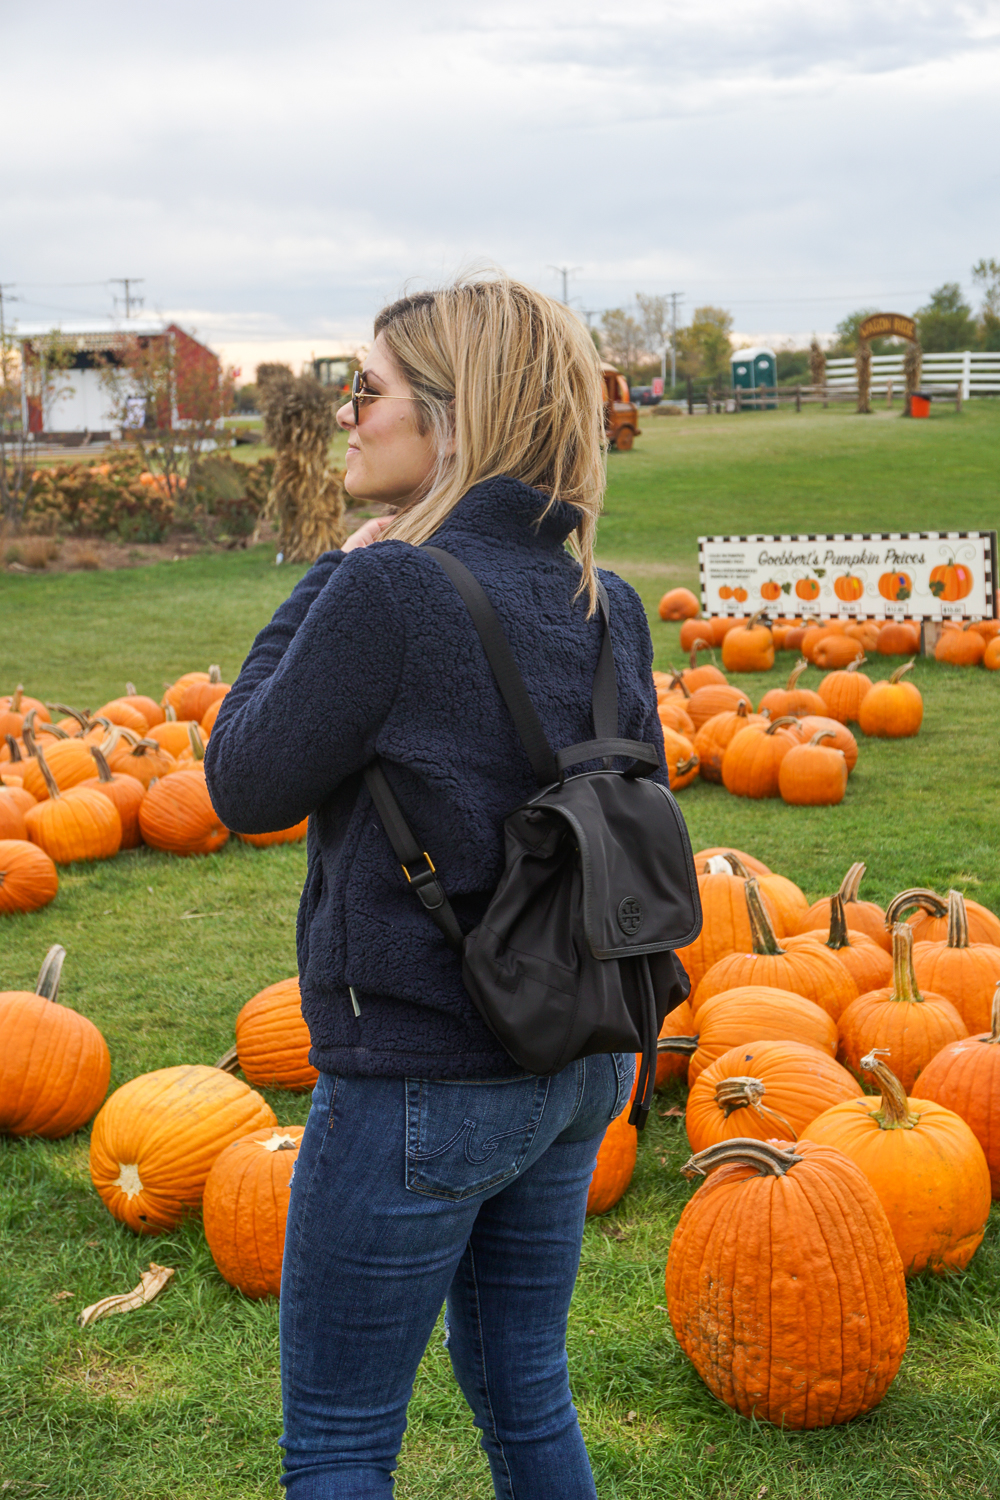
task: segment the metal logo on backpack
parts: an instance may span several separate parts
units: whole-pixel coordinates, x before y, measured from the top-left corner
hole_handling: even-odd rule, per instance
[[[618,925],[627,936],[633,936],[637,934],[643,923],[644,913],[640,902],[635,898],[624,898],[618,907],[617,916]]]

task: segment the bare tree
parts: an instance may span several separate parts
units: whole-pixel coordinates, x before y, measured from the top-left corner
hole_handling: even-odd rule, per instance
[[[662,294],[655,295],[636,293],[636,302],[640,311],[645,346],[651,353],[663,355],[669,344],[671,331],[670,298]]]
[[[631,383],[636,368],[645,352],[643,327],[637,319],[623,309],[617,308],[604,312],[601,321],[602,342],[605,353],[613,364],[623,367],[627,378]]]
[[[73,356],[67,340],[56,329],[37,342],[30,369],[18,355],[16,331],[4,329],[0,344],[0,514],[5,524],[18,527],[23,523],[36,483],[37,463],[29,433],[23,419],[23,411],[29,400],[39,402],[43,414],[60,395],[62,374]]]

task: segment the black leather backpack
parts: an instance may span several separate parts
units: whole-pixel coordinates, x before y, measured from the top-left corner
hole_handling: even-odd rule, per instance
[[[691,943],[701,929],[700,901],[687,830],[670,790],[645,778],[661,764],[654,745],[618,738],[617,690],[606,590],[599,590],[604,636],[593,688],[594,740],[552,752],[494,610],[474,576],[446,550],[425,547],[453,581],[467,608],[542,790],[505,819],[506,868],[481,924],[464,937],[428,853],[421,850],[377,761],[364,770],[365,781],[412,889],[462,960],[464,984],[487,1026],[521,1067],[538,1075],[555,1074],[580,1057],[612,1051],[641,1051],[642,1059],[630,1121],[642,1130],[650,1107],[655,1080],[657,1039],[664,1016],[687,996],[690,982],[672,950]],[[603,759],[605,769],[566,775],[573,767]],[[632,761],[624,772],[611,769],[612,756]]]

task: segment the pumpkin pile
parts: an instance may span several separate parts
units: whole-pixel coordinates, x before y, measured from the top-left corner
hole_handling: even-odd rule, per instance
[[[216,665],[206,671],[186,672],[167,688],[159,703],[126,684],[126,693],[89,712],[27,696],[21,685],[0,701],[0,914],[32,911],[52,900],[58,890],[57,864],[102,860],[143,845],[182,856],[217,852],[231,836],[213,809],[202,766],[206,744],[229,686]],[[307,819],[291,828],[263,834],[237,835],[243,842],[259,847],[301,840],[306,835]]]

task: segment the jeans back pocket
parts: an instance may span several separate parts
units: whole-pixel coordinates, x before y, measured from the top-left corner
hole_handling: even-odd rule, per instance
[[[457,1202],[484,1192],[515,1176],[522,1166],[542,1117],[550,1080],[533,1076],[479,1081],[406,1079],[407,1130],[406,1147],[406,1185],[410,1191]]]

